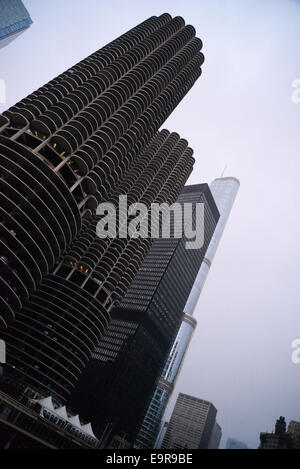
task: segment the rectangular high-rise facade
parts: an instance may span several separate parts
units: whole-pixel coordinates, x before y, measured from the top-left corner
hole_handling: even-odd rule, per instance
[[[183,393],[179,393],[174,409],[161,446],[162,449],[208,449],[209,444],[215,423],[217,411],[213,404],[209,402]]]
[[[226,449],[231,449],[229,450],[236,449],[247,449],[247,445],[245,443],[233,438],[228,438],[226,444]]]
[[[93,358],[82,375],[78,386],[71,399],[74,410],[93,422],[99,438],[108,421],[114,425],[113,432],[121,436],[124,432],[128,434],[129,441],[133,442],[171,346],[183,318],[183,310],[219,218],[219,213],[207,183],[184,187],[177,201],[180,206],[189,203],[193,209],[189,215],[195,224],[197,213],[197,204],[203,204],[204,208],[204,242],[200,249],[187,249],[185,235],[181,238],[174,237],[155,239],[150,250],[141,265],[121,303],[112,310],[112,322],[93,354]]]
[[[300,436],[300,422],[299,422],[292,420],[291,422],[290,420],[287,431],[292,434],[294,434]]]
[[[128,204],[141,202],[149,209],[152,202],[173,204],[178,196],[193,167],[192,151],[178,134],[158,130],[199,77],[203,60],[201,40],[195,38],[195,30],[181,18],[165,14],[147,20],[72,67],[11,107],[0,116],[1,198],[2,230],[0,236],[1,291],[0,308],[1,337],[6,341],[7,363],[13,366],[20,379],[42,397],[51,394],[58,402],[64,402],[73,390],[110,320],[110,311],[123,297],[151,244],[152,239],[120,235],[125,223],[122,217],[118,218],[115,236],[100,238],[95,230],[106,215],[97,213],[98,204],[109,202],[117,205],[119,196],[127,194]]]
[[[139,448],[153,448],[158,435],[161,422],[180,370],[194,330],[196,326],[196,321],[192,316],[197,303],[222,236],[232,208],[239,188],[239,181],[233,177],[215,179],[210,186],[211,191],[219,211],[220,215],[216,228],[210,242],[188,298],[184,310],[185,314],[181,326],[175,339],[167,360],[162,374],[159,380],[138,435],[135,446]]]

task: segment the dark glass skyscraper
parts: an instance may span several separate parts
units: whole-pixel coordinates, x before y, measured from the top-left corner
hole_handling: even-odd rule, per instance
[[[202,46],[192,26],[185,26],[183,19],[165,14],[159,17],[152,17],[72,67],[7,110],[0,117],[1,194],[0,198],[1,222],[0,246],[1,286],[0,320],[3,331],[0,336],[6,341],[8,363],[14,366],[24,381],[42,395],[52,394],[59,401],[67,399],[109,323],[111,309],[124,295],[151,243],[151,238],[98,238],[95,228],[102,217],[95,212],[99,203],[107,201],[116,203],[120,194],[128,194],[128,203],[143,202],[148,208],[152,201],[174,203],[191,171],[193,164],[192,151],[178,135],[158,130],[200,75],[204,57],[200,51]],[[123,218],[117,223],[117,232],[121,229]]]
[[[162,449],[208,449],[214,429],[216,421],[217,410],[212,403],[183,393],[179,393],[176,403],[161,446]]]
[[[195,222],[197,202],[204,204],[204,242],[201,249],[186,249],[186,237],[178,238],[173,237],[156,239],[134,278],[128,290],[120,304],[112,310],[112,321],[101,341],[94,351],[92,359],[83,373],[78,386],[71,398],[72,407],[85,418],[92,421],[94,429],[100,438],[108,423],[111,432],[120,436],[126,432],[128,440],[133,442],[146,410],[157,380],[184,315],[183,310],[219,218],[219,213],[207,183],[184,187],[178,199],[179,204],[191,203],[193,207],[191,217]]]

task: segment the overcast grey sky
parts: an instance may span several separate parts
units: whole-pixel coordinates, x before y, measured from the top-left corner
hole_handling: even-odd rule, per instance
[[[226,164],[226,174],[239,178],[241,185],[235,205],[196,311],[198,325],[171,403],[180,391],[212,401],[218,409],[218,420],[223,430],[222,447],[229,436],[245,441],[250,447],[257,448],[260,431],[272,430],[276,419],[280,415],[300,421],[300,365],[291,363],[292,341],[300,336],[299,308],[300,304],[300,227],[299,214],[300,192],[299,186],[300,172],[299,150],[300,146],[300,105],[291,102],[292,81],[300,77],[300,0],[109,0],[23,0],[34,22],[30,28],[0,51],[0,78],[7,82],[7,103],[0,105],[1,112],[78,61],[150,16],[168,12],[174,16],[179,15],[196,27],[197,35],[202,39],[205,59],[202,76],[165,124],[170,131],[177,131],[194,148],[196,161],[189,183],[209,182],[220,175]]]

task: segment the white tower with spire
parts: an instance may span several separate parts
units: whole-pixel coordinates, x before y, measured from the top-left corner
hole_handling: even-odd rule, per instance
[[[182,323],[176,337],[155,391],[136,441],[136,447],[141,448],[152,447],[157,436],[162,417],[166,409],[181,368],[194,331],[197,323],[193,315],[201,293],[226,225],[236,197],[240,184],[238,179],[234,177],[221,177],[216,179],[211,183],[210,188],[220,214],[220,217],[209,245],[184,309],[184,315]],[[162,438],[158,437],[154,447],[159,449]],[[143,446],[142,441],[145,441],[145,436],[148,441],[148,446]],[[138,438],[141,434],[142,438]]]

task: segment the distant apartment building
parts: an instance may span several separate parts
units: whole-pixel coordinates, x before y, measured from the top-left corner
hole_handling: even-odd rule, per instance
[[[288,426],[288,432],[294,435],[296,435],[300,436],[300,422],[295,421],[291,420]]]
[[[275,429],[275,433],[270,433],[264,432],[260,434],[260,444],[258,449],[300,449],[300,422],[292,421],[288,424],[288,429],[286,432],[286,425],[285,418],[281,416],[276,422]]]
[[[164,421],[162,426],[161,427],[156,441],[156,445],[155,448],[157,449],[161,448],[162,443],[166,433],[169,422],[168,421]]]
[[[22,1],[20,0],[0,0],[0,48],[8,44],[8,43],[32,24],[32,20]]]
[[[181,325],[168,356],[161,375],[157,381],[157,386],[153,394],[142,424],[135,442],[135,447],[140,449],[151,448],[159,448],[161,437],[160,428],[166,409],[182,367],[194,331],[197,323],[193,315],[218,247],[222,237],[238,192],[240,184],[237,178],[233,177],[216,178],[211,184],[210,189],[219,211],[220,215],[217,225],[206,252],[184,308],[184,314]]]
[[[174,409],[161,446],[162,449],[208,449],[212,434],[215,426],[217,410],[212,403],[183,393],[179,393]]]
[[[211,436],[208,447],[208,449],[219,449],[220,442],[222,437],[222,430],[220,425],[216,422],[215,423]]]
[[[246,449],[248,448],[246,444],[236,439],[232,438],[228,438],[227,441],[226,445],[226,449]]]

